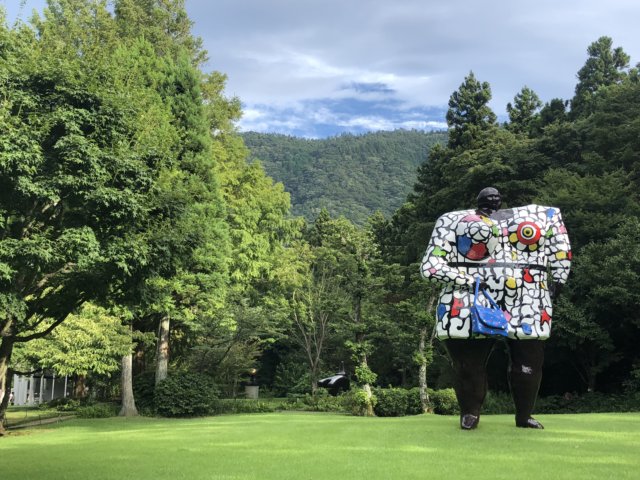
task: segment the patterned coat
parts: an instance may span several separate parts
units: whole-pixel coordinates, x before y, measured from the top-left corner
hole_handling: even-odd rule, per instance
[[[439,339],[458,338],[471,338],[470,306],[473,302],[475,278],[479,277],[487,283],[493,297],[504,311],[509,323],[509,339],[547,339],[550,334],[552,319],[552,305],[547,282],[565,283],[569,273],[571,258],[570,242],[558,208],[530,205],[523,207],[499,210],[489,217],[479,214],[474,210],[457,211],[442,215],[436,222],[428,248],[422,262],[421,271],[423,277],[444,284],[437,308],[437,334]],[[483,297],[480,303],[487,305]]]

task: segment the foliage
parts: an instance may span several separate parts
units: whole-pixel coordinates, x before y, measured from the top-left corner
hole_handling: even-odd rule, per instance
[[[221,399],[216,402],[214,413],[217,414],[236,414],[259,413],[267,413],[275,411],[279,406],[271,402],[249,399]]]
[[[172,375],[157,384],[154,393],[154,409],[159,415],[169,417],[181,417],[202,416],[215,411],[217,400],[219,395],[217,387],[209,376],[201,374],[184,372]]]
[[[56,408],[56,410],[64,412],[76,411],[81,405],[80,400],[70,398],[65,398],[59,399],[49,402],[49,406]]]
[[[408,399],[409,391],[401,388],[379,388],[375,390],[377,402],[374,408],[374,411],[377,416],[387,417],[405,416],[408,410]]]
[[[75,414],[80,418],[107,418],[116,416],[118,411],[118,406],[111,404],[104,404],[100,403],[98,404],[88,405],[79,407],[75,410]]]
[[[371,408],[375,409],[377,402],[377,397],[374,395],[369,396],[363,389],[352,389],[348,395],[349,402],[348,403],[352,414],[358,416],[366,416]]]
[[[155,376],[153,372],[146,372],[133,377],[133,389],[136,406],[141,412],[153,412],[154,406]]]
[[[335,396],[329,395],[326,390],[319,389],[314,396],[310,394],[298,395],[289,395],[286,401],[277,407],[278,410],[295,411],[335,412],[336,413],[348,413],[352,411],[353,403],[354,402],[352,394],[353,391],[345,392]]]
[[[459,407],[455,393],[455,391],[451,388],[446,389],[431,391],[429,395],[433,407],[434,413],[441,415],[454,415],[459,414]]]
[[[488,82],[479,82],[471,71],[465,78],[457,91],[453,92],[448,103],[449,107],[446,117],[447,123],[450,129],[449,134],[448,147],[452,149],[471,147],[479,138],[482,134],[493,127],[496,121],[496,116],[488,105],[491,98],[491,89]]]
[[[425,160],[432,146],[446,142],[446,133],[439,132],[433,133],[400,130],[392,132],[379,132],[362,135],[343,135],[326,139],[313,140],[273,134],[243,133],[242,137],[250,150],[250,158],[260,160],[268,174],[284,184],[291,197],[293,215],[302,215],[309,221],[315,219],[324,207],[334,217],[343,216],[360,225],[365,224],[368,217],[378,210],[389,215],[402,204],[414,181],[414,169]]]
[[[85,304],[77,314],[72,314],[47,337],[36,339],[31,342],[18,346],[14,352],[13,362],[16,367],[28,372],[32,366],[55,370],[58,375],[86,375],[90,372],[109,375],[120,369],[120,358],[131,351],[131,335],[129,329],[123,325],[120,319],[110,315],[107,311],[92,304]]]
[[[509,392],[489,391],[483,404],[482,411],[483,414],[515,414],[515,409],[514,402],[512,397]],[[541,402],[543,399],[539,399]]]
[[[605,394],[596,392],[579,395],[557,395],[540,398],[536,405],[535,411],[541,413],[587,413],[610,412],[636,412],[640,411],[640,397],[637,392],[628,394]]]

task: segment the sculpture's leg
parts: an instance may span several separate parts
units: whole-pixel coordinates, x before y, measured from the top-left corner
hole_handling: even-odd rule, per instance
[[[448,352],[456,377],[455,390],[461,413],[461,428],[466,429],[472,429],[476,427],[479,420],[481,408],[487,393],[487,378],[486,365],[495,340],[491,339],[474,339],[464,340],[445,340],[444,345]]]
[[[530,340],[508,340],[511,360],[509,368],[509,379],[511,391],[516,409],[516,426],[530,428],[543,428],[541,424],[531,417],[535,404],[542,376],[542,368],[544,360],[544,341]]]

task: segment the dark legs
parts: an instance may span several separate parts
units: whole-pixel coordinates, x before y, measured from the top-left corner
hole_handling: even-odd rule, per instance
[[[536,428],[542,428],[541,424],[531,418],[542,377],[542,369],[544,358],[544,341],[528,341],[508,340],[511,361],[509,367],[509,382],[516,409],[516,425],[521,427]]]
[[[449,354],[456,377],[455,390],[461,412],[461,426],[465,429],[471,429],[477,426],[482,405],[487,394],[487,380],[486,365],[495,341],[491,339],[472,339],[470,340],[447,340],[443,342]]]
[[[456,377],[455,391],[461,411],[461,428],[466,429],[472,429],[477,425],[482,405],[487,394],[487,376],[486,367],[489,356],[495,343],[495,339],[471,339],[467,340],[447,340],[443,342],[451,360]],[[544,355],[544,341],[529,341],[507,340],[510,354],[509,381],[512,394],[516,409],[516,425],[521,427],[536,428],[542,428],[542,424],[531,418],[541,380]]]

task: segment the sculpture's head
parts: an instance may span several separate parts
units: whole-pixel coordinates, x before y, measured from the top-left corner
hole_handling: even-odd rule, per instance
[[[480,191],[477,197],[477,206],[479,210],[497,211],[500,207],[502,203],[501,196],[499,192],[496,188],[490,187],[486,187]]]

